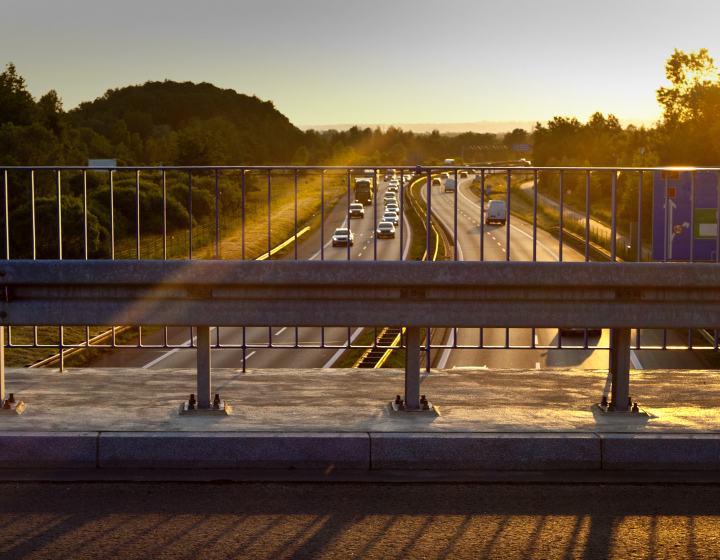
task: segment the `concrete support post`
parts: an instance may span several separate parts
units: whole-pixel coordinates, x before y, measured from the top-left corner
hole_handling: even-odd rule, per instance
[[[630,407],[628,403],[629,399],[630,352],[631,328],[616,328],[611,330],[610,371],[612,377],[611,396],[611,401],[614,405],[614,410],[620,412],[630,411]]]
[[[198,409],[209,409],[211,406],[211,357],[210,326],[197,326],[197,405]]]
[[[406,410],[420,411],[420,328],[416,327],[408,327],[406,330],[405,383],[405,404]]]

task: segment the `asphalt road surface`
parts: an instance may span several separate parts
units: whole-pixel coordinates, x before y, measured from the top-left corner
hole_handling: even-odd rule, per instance
[[[192,559],[196,558],[307,559],[485,559],[699,559],[720,558],[720,487],[715,485],[610,485],[356,484],[352,483],[322,484],[64,483],[0,484],[0,556],[4,559]]]

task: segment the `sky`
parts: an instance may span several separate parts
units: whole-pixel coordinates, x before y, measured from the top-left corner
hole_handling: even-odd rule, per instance
[[[485,121],[546,121],[556,116],[576,117],[583,122],[596,110],[626,120],[658,120],[660,113],[654,90],[667,84],[663,65],[676,48],[688,52],[705,47],[720,62],[720,35],[717,31],[720,3],[716,0],[605,0],[601,2],[554,0],[364,0],[358,3],[341,0],[0,0],[0,65],[12,62],[36,99],[51,89],[57,90],[66,111],[102,95],[109,89],[162,80],[205,82],[271,101],[297,126],[342,123],[459,123]]]

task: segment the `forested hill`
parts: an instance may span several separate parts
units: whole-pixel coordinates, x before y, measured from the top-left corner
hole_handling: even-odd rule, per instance
[[[109,140],[110,146],[105,146],[107,154],[93,153],[93,157],[118,157],[129,162],[149,164],[216,165],[244,163],[255,164],[290,161],[303,139],[303,133],[275,108],[272,102],[220,88],[208,83],[175,82],[151,82],[107,91],[105,95],[91,102],[85,102],[69,113],[78,127],[89,129]],[[104,150],[96,140],[94,148]]]

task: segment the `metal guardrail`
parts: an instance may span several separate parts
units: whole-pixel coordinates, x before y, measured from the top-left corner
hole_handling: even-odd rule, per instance
[[[295,326],[306,327],[381,324],[405,327],[406,369],[405,410],[422,410],[419,392],[420,329],[430,327],[580,327],[590,324],[613,329],[610,368],[613,379],[611,390],[613,407],[620,412],[629,410],[630,332],[632,328],[694,328],[718,323],[720,315],[720,267],[710,264],[678,264],[673,267],[674,274],[665,274],[668,265],[635,263],[545,263],[435,262],[393,262],[219,261],[3,261],[0,271],[5,298],[0,304],[0,325],[97,325],[116,324],[197,326],[198,406],[205,409],[211,406],[211,347],[210,326]],[[4,364],[0,384],[4,392]]]
[[[156,254],[168,260],[168,240],[174,234],[188,241],[187,260],[197,259],[196,245],[200,232],[209,244],[208,258],[220,259],[223,224],[238,220],[242,235],[242,259],[256,257],[247,251],[246,229],[250,215],[265,215],[267,222],[267,260],[274,260],[276,248],[271,233],[274,218],[273,201],[282,193],[276,185],[280,177],[290,181],[291,187],[286,194],[295,201],[295,235],[290,237],[286,248],[298,255],[298,236],[306,226],[298,222],[298,204],[303,178],[315,177],[320,185],[320,231],[325,231],[325,214],[329,210],[326,198],[327,179],[344,181],[344,191],[337,204],[349,206],[352,201],[352,179],[366,171],[353,167],[332,167],[238,166],[234,167],[120,168],[102,170],[84,167],[1,167],[4,183],[4,255],[10,263],[17,262],[10,250],[12,236],[16,234],[12,220],[19,198],[10,194],[10,189],[19,184],[27,188],[27,196],[20,201],[31,205],[32,255],[34,259],[39,246],[50,243],[57,247],[57,259],[64,259],[63,247],[67,242],[67,233],[63,228],[63,199],[68,195],[67,184],[72,181],[75,194],[82,199],[83,233],[81,259],[88,258],[88,235],[89,197],[88,174],[105,172],[103,183],[109,187],[108,209],[111,221],[107,250],[109,260],[131,257],[132,250],[116,251],[115,225],[118,219],[135,220],[134,256],[138,261],[146,254]],[[559,260],[564,261],[563,249],[567,236],[562,224],[567,210],[564,186],[571,174],[585,174],[585,260],[590,262],[592,247],[590,239],[591,179],[596,174],[608,175],[612,184],[610,205],[611,213],[609,259],[613,265],[617,261],[619,232],[618,201],[622,194],[618,179],[621,174],[636,177],[637,195],[636,207],[639,237],[636,247],[638,261],[643,257],[643,195],[651,187],[643,182],[644,173],[657,171],[653,168],[534,168],[510,166],[502,167],[469,169],[463,166],[409,167],[396,169],[400,185],[401,212],[409,184],[407,176],[412,174],[413,180],[428,180],[439,173],[448,173],[458,185],[458,175],[464,171],[477,176],[480,189],[480,207],[487,203],[486,184],[498,177],[506,177],[504,195],[509,213],[505,232],[507,251],[505,258],[508,262],[517,258],[511,247],[510,225],[520,218],[513,217],[515,196],[511,187],[514,176],[528,177],[533,182],[532,261],[537,261],[538,233],[538,177],[543,174],[556,174],[559,186],[557,197],[559,230],[557,251]],[[162,191],[162,236],[148,241],[141,233],[140,207],[141,195],[141,177],[151,177]],[[168,229],[167,211],[168,191],[166,181],[168,173],[185,174],[189,222],[184,231],[172,232]],[[426,246],[431,246],[436,230],[440,230],[452,246],[452,258],[459,261],[458,240],[458,188],[451,194],[456,208],[453,222],[443,227],[435,223],[433,205],[437,195],[430,194],[426,203],[415,202],[425,213]],[[214,211],[211,223],[196,224],[193,220],[193,193],[200,178],[214,182],[213,198]],[[57,228],[39,228],[35,212],[37,188],[41,174],[45,182],[44,201],[51,200],[56,206]],[[135,182],[134,215],[122,215],[113,193],[113,182],[120,176]],[[89,347],[116,348],[114,340],[109,344],[90,344],[89,340],[65,343],[60,326],[59,344],[41,344],[36,335],[31,343],[15,343],[9,328],[7,343],[9,347],[72,349]],[[221,207],[225,199],[222,190],[223,180],[240,182],[241,206],[222,216]],[[482,331],[478,344],[470,348],[500,348],[511,349],[539,348],[533,338],[525,345],[511,345],[506,331],[505,346],[484,345]],[[352,348],[349,335],[345,345],[319,344],[301,344],[296,335],[294,348]],[[262,186],[262,204],[256,201],[250,205],[250,177]],[[485,228],[481,220],[478,239],[481,260],[487,259]],[[272,340],[265,346],[248,343],[243,335],[241,343],[223,347],[240,348],[273,347]],[[374,167],[372,180],[376,192],[382,180],[377,175],[390,167]],[[719,172],[718,168],[697,168],[686,171],[692,174],[692,189],[695,184],[695,174],[702,171]],[[379,217],[379,200],[376,196],[372,208],[373,220]],[[401,219],[399,228],[401,241],[410,235]],[[433,348],[459,348],[457,344],[432,346],[428,343],[426,350]],[[692,331],[688,331],[687,348],[694,348]],[[183,347],[167,343],[167,330],[161,348]],[[322,243],[318,248],[321,262],[327,256]],[[716,329],[711,347],[718,350],[718,334]],[[147,347],[138,340],[134,347],[139,349]],[[638,329],[636,348],[642,348]],[[562,348],[562,337],[558,337],[558,345],[551,348]],[[720,251],[715,252],[715,262],[720,262]],[[670,195],[667,187],[665,193],[666,207]],[[377,340],[371,346],[354,346],[378,348]],[[55,325],[68,324],[59,318]],[[351,252],[348,246],[347,260],[351,260]],[[586,335],[583,348],[589,348]],[[668,347],[663,337],[662,349]],[[557,325],[571,326],[568,321]],[[690,262],[695,259],[691,250]],[[668,169],[666,185],[671,173]],[[431,260],[431,255],[426,254],[425,259]],[[401,250],[398,259],[404,258]],[[710,324],[696,326],[707,328]],[[514,326],[508,323],[501,327]]]

